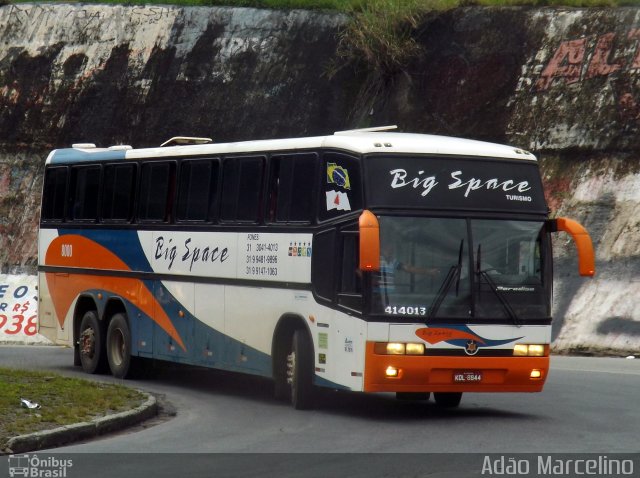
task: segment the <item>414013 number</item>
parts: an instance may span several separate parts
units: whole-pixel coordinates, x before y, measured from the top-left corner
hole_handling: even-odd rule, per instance
[[[427,308],[424,306],[387,306],[385,309],[385,313],[389,315],[412,315],[423,316],[427,314]]]

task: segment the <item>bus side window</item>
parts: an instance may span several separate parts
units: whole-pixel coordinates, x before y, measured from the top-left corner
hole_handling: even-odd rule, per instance
[[[215,208],[215,190],[217,185],[218,171],[218,162],[215,160],[206,159],[204,160],[189,160],[183,161],[180,168],[180,172],[176,218],[181,221],[199,221],[203,222],[210,219]]]
[[[96,221],[98,214],[98,207],[101,167],[99,166],[80,166],[72,168],[71,181],[71,203],[70,219],[76,221]]]
[[[259,218],[260,204],[265,157],[243,157],[241,158],[225,158],[223,165],[223,179],[220,218],[225,221],[257,222]]]
[[[362,187],[360,169],[360,162],[356,157],[348,156],[344,154],[331,152],[323,154],[322,186],[322,191],[319,206],[319,216],[321,220],[329,220],[362,209]]]
[[[43,194],[41,217],[43,221],[63,221],[65,216],[66,193],[68,170],[66,166],[47,169],[45,176]]]
[[[313,242],[312,267],[312,282],[315,294],[320,298],[330,302],[334,302],[335,292],[335,282],[334,271],[336,260],[336,233],[335,228],[320,232],[314,235]]]
[[[112,164],[105,166],[104,171],[102,202],[102,220],[105,222],[128,222],[131,218],[135,180],[135,164]]]
[[[284,222],[311,223],[312,215],[314,200],[314,186],[316,182],[316,158],[316,154],[303,154],[276,156],[271,158],[271,163],[268,202],[268,218],[270,222]]]
[[[165,222],[169,220],[171,202],[172,182],[174,175],[175,164],[171,162],[149,162],[142,165],[139,202],[138,211],[138,217],[141,221],[148,222]]]

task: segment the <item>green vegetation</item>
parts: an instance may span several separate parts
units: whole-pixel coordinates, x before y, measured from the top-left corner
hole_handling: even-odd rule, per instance
[[[350,15],[351,20],[342,31],[337,54],[342,61],[342,65],[354,62],[364,64],[382,79],[404,68],[406,64],[420,53],[421,48],[415,38],[416,29],[427,14],[436,11],[442,11],[458,7],[473,6],[560,6],[583,7],[632,5],[638,5],[640,0],[371,0],[364,2],[353,1],[345,3],[343,10]],[[333,72],[337,69],[333,64]]]
[[[122,386],[92,382],[73,378],[68,378],[49,372],[18,371],[0,367],[0,452],[5,448],[9,439],[19,435],[58,427],[84,421],[137,407],[146,401],[146,397],[137,391]],[[21,405],[21,398],[40,404],[40,409],[28,409]]]

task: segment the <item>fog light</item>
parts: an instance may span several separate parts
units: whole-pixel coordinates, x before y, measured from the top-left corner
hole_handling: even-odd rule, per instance
[[[405,344],[403,343],[387,343],[386,349],[386,353],[390,355],[404,355],[405,353]]]
[[[542,373],[541,370],[535,369],[533,369],[530,374],[530,378],[533,379],[539,379],[542,377]]]
[[[388,366],[385,372],[385,374],[386,376],[391,378],[398,377],[399,372],[397,368],[390,366]]]
[[[406,346],[406,354],[409,355],[424,355],[424,353],[425,349],[424,344],[418,343],[407,343]]]

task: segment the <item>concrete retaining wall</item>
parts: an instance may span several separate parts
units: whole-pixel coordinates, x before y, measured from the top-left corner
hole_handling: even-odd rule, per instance
[[[398,123],[406,131],[436,133],[509,143],[533,150],[540,158],[552,213],[576,218],[588,227],[596,242],[598,276],[592,280],[578,278],[572,243],[562,236],[557,237],[554,344],[557,351],[601,351],[625,354],[640,351],[640,134],[640,9],[464,8],[428,16],[414,34],[424,51],[404,69],[382,75],[349,64],[329,80],[326,66],[335,59],[337,36],[346,17],[322,13],[244,9],[22,4],[0,7],[0,259],[4,273],[35,273],[35,229],[43,160],[48,149],[81,142],[154,146],[174,135],[210,136],[219,141],[322,134],[353,127]]]

